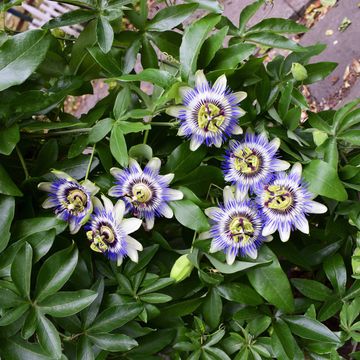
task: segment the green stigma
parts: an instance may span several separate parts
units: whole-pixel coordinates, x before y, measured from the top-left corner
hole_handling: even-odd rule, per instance
[[[251,149],[247,147],[241,149],[235,153],[235,157],[234,166],[236,170],[241,172],[242,173],[247,174],[251,174],[256,173],[259,169],[261,165],[261,158]]]
[[[106,252],[109,247],[107,246],[115,241],[115,236],[112,228],[108,226],[104,225],[100,227],[100,231],[92,232],[94,231],[89,231],[86,233],[87,237],[91,242],[90,248],[94,251],[102,253]]]
[[[66,206],[68,210],[78,213],[84,211],[85,208],[87,204],[87,196],[82,190],[78,189],[75,189],[70,191],[67,197],[67,203],[64,203],[64,206]]]
[[[292,206],[293,202],[293,197],[291,193],[283,186],[277,185],[271,185],[266,188],[265,195],[265,206],[269,208],[284,212],[287,210]]]
[[[152,193],[148,186],[142,183],[141,183],[134,185],[132,189],[133,199],[135,201],[141,203],[145,203],[149,201],[152,197]]]
[[[236,243],[241,242],[244,244],[248,243],[251,239],[251,238],[254,233],[254,228],[251,222],[248,218],[242,216],[238,216],[238,217],[233,218],[229,225],[229,229],[233,240]]]
[[[211,103],[204,103],[200,108],[198,115],[198,124],[200,128],[206,130],[204,131],[218,132],[220,131],[220,127],[223,123],[225,119],[223,112],[219,107]]]

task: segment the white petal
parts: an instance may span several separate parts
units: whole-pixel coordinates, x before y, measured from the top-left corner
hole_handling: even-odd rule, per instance
[[[195,151],[199,148],[202,143],[202,142],[196,139],[196,137],[192,137],[190,143],[190,149],[191,151]]]
[[[208,82],[204,74],[203,70],[198,70],[195,74],[195,84],[196,88],[200,89],[208,86]]]
[[[220,93],[225,92],[227,84],[227,80],[225,75],[221,75],[215,82],[213,85],[212,89]]]
[[[215,207],[211,207],[204,210],[205,214],[210,218],[214,220],[217,220],[223,216],[223,211],[219,208]]]
[[[42,182],[38,184],[38,189],[44,191],[49,192],[53,191],[51,189],[51,184],[53,183],[49,182]]]
[[[238,102],[240,102],[246,98],[247,97],[247,93],[242,91],[237,92],[233,93],[233,94],[236,98]]]
[[[278,159],[276,159],[273,164],[272,166],[272,170],[275,171],[283,171],[287,170],[290,166],[290,165],[291,164],[286,161]]]
[[[210,253],[214,253],[219,251],[223,249],[223,248],[220,244],[215,242],[216,241],[212,241],[211,244],[211,246],[209,250]]]
[[[300,178],[301,178],[302,172],[302,165],[299,163],[295,163],[292,168],[290,172],[292,174],[296,175]]]
[[[274,138],[269,144],[276,149],[277,149],[281,146],[280,145],[281,142],[279,138]]]
[[[164,181],[168,184],[170,184],[173,179],[175,175],[176,174],[170,173],[168,174],[162,176],[162,177]]]
[[[186,107],[184,106],[171,106],[167,108],[165,112],[169,115],[178,118],[180,116],[180,112],[183,110],[186,110]]]
[[[155,173],[159,173],[159,172],[161,165],[161,160],[159,158],[155,157],[151,159],[150,160],[147,164],[146,167],[147,170],[150,170]]]
[[[110,169],[110,171],[111,175],[115,177],[116,178],[120,177],[121,175],[124,171],[125,170],[122,170],[116,167],[114,167]]]
[[[112,187],[108,190],[108,195],[113,197],[117,197],[118,195],[118,191],[119,187],[120,186],[116,185]]]
[[[114,208],[112,201],[110,199],[103,195],[101,195],[101,198],[104,204],[104,205],[106,212],[111,213],[113,212]]]
[[[138,261],[138,254],[137,250],[131,247],[128,247],[127,252],[127,254],[132,261],[137,263]]]
[[[309,224],[305,216],[298,216],[295,221],[295,225],[297,229],[301,231],[301,232],[305,234],[309,234]]]
[[[123,256],[122,255],[118,255],[117,260],[117,266],[121,266],[121,265],[123,261]]]
[[[231,252],[231,248],[229,248],[226,254],[226,261],[228,265],[232,265],[234,262],[236,257],[236,253],[232,251]]]
[[[263,240],[265,242],[271,242],[273,240],[273,236],[271,235],[264,237]]]
[[[177,136],[184,136],[185,134],[185,127],[181,126],[180,126],[177,133]]]
[[[139,164],[135,159],[131,158],[129,158],[129,168],[130,168],[134,171],[138,172],[142,172],[142,170]]]
[[[243,131],[241,127],[237,125],[234,127],[234,129],[232,133],[235,135],[239,135],[243,133]]]
[[[250,258],[255,259],[256,259],[258,255],[258,253],[257,249],[249,249],[249,251],[248,249],[246,253]]]
[[[279,226],[278,230],[279,232],[280,238],[282,242],[287,242],[289,240],[290,236],[291,228],[288,224],[284,224],[284,226]]]
[[[95,209],[97,209],[101,211],[104,210],[104,207],[100,200],[96,197],[92,198],[93,205]]]
[[[235,199],[238,201],[242,201],[248,198],[248,193],[247,191],[243,191],[237,186],[236,185],[235,195]]]
[[[215,147],[220,148],[222,145],[222,139],[221,137],[217,137],[214,142]]]
[[[273,234],[277,229],[275,222],[271,222],[267,223],[264,227],[262,231],[262,235],[265,236],[267,236]]]
[[[81,226],[81,224],[77,223],[76,222],[74,218],[72,218],[69,223],[69,230],[70,234],[75,234],[80,230]]]
[[[57,178],[62,179],[66,179],[68,181],[75,181],[76,183],[76,180],[74,179],[66,173],[62,171],[54,170],[52,170],[51,173],[53,173]]]
[[[168,197],[170,201],[180,200],[183,199],[183,193],[181,191],[173,189],[167,189],[166,192]]]
[[[226,205],[232,200],[234,200],[234,195],[233,190],[231,186],[225,186],[223,190],[223,197],[225,205]]]
[[[130,247],[131,247],[139,251],[142,251],[143,249],[143,247],[141,243],[132,237],[127,235],[126,240]]]
[[[204,240],[211,239],[211,236],[209,231],[205,231],[207,232],[203,232],[198,235],[198,240]]]
[[[193,89],[187,86],[183,86],[179,88],[179,92],[180,96],[184,99],[187,95],[189,92],[193,91]]]
[[[124,201],[120,200],[118,200],[114,207],[115,218],[117,221],[121,221],[124,215],[125,211],[125,205]]]
[[[145,230],[147,231],[151,230],[154,226],[155,217],[153,216],[149,218],[146,218],[145,221]]]
[[[139,229],[142,223],[142,221],[141,219],[133,218],[129,218],[127,219],[123,219],[121,223],[125,232],[128,234],[132,233]]]
[[[312,200],[307,202],[306,211],[310,213],[319,214],[325,213],[328,210],[326,206],[318,202]]]
[[[54,207],[55,205],[53,203],[51,198],[47,198],[42,204],[42,206],[44,209],[48,209]]]
[[[173,215],[173,211],[167,204],[163,204],[161,209],[161,213],[164,217],[168,218],[172,218],[174,214]]]
[[[241,117],[245,115],[246,113],[247,112],[243,109],[239,107],[237,109],[239,113],[239,117]]]
[[[85,189],[89,191],[91,195],[95,195],[100,189],[94,183],[87,179],[87,180],[82,181],[81,184]]]

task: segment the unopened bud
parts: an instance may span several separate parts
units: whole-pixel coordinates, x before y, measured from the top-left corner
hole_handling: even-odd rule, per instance
[[[190,261],[188,258],[187,254],[180,256],[176,261],[173,266],[170,273],[170,277],[176,281],[176,282],[180,282],[187,278],[191,273],[194,267],[194,266]]]
[[[291,68],[291,72],[293,76],[294,79],[298,81],[302,81],[306,79],[308,76],[307,71],[305,67],[299,63],[293,63]]]

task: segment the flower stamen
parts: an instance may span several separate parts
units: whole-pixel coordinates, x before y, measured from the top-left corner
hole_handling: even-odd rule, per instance
[[[205,130],[205,131],[218,132],[225,119],[224,113],[222,109],[215,105],[207,102],[201,106],[198,112],[198,123],[199,127]]]
[[[288,211],[292,207],[294,202],[294,198],[291,192],[283,186],[277,185],[269,185],[271,186],[266,186],[265,191],[265,206],[269,208],[283,212]]]

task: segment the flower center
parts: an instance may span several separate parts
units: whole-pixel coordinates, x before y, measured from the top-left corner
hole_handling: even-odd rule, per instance
[[[109,247],[108,245],[114,242],[115,240],[115,235],[113,229],[110,225],[102,225],[99,230],[95,231],[88,231],[86,234],[88,238],[92,243],[91,242],[90,248],[94,251],[103,253],[107,251]]]
[[[254,233],[254,228],[251,221],[247,218],[243,216],[238,216],[234,218],[233,218],[229,225],[229,230],[233,241],[236,243],[240,242],[245,243],[249,242],[251,238]]]
[[[266,187],[265,196],[265,206],[272,209],[277,210],[281,212],[284,212],[288,210],[292,207],[294,200],[292,193],[282,185],[271,185]]]
[[[87,204],[87,196],[85,192],[80,189],[72,189],[74,190],[70,190],[67,196],[68,203],[66,205],[67,209],[74,212],[75,213],[83,212]]]
[[[152,193],[150,188],[146,185],[142,183],[138,183],[140,184],[135,184],[132,189],[133,198],[132,196],[133,201],[141,203],[145,203],[149,201],[152,197]]]
[[[253,150],[248,147],[238,150],[234,155],[235,159],[234,162],[234,166],[237,171],[239,171],[244,174],[253,174],[257,172],[258,172],[262,162],[260,157]]]
[[[198,124],[200,128],[207,132],[207,131],[216,132],[220,131],[220,127],[225,120],[224,111],[217,106],[211,103],[204,103],[200,108],[198,114]]]

